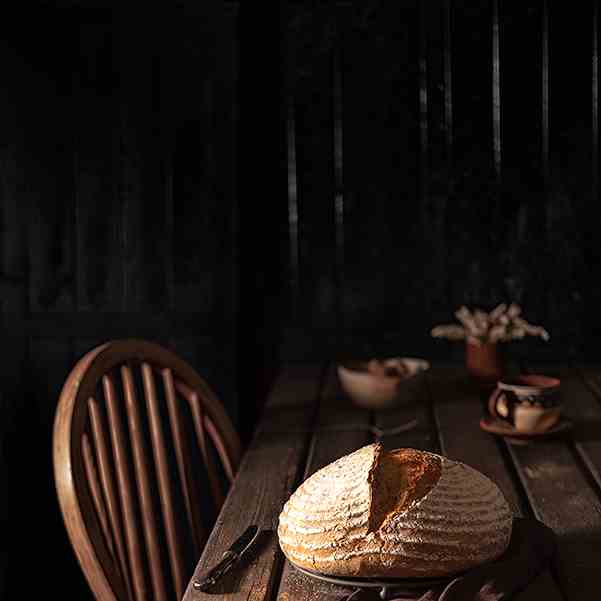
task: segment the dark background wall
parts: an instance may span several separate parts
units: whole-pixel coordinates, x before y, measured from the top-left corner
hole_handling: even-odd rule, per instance
[[[216,391],[242,435],[250,429],[249,407],[239,407],[238,309],[239,267],[236,134],[239,96],[237,9],[218,2],[111,3],[25,2],[18,9],[4,10],[0,27],[1,92],[0,97],[0,281],[1,330],[0,452],[2,520],[0,536],[0,583],[8,568],[8,600],[29,594],[78,599],[91,598],[66,537],[54,491],[51,457],[52,422],[60,390],[69,370],[83,353],[109,338],[143,337],[173,348],[199,371]],[[247,389],[247,405],[254,404],[254,381]]]
[[[462,346],[429,339],[431,326],[452,321],[454,310],[464,303],[490,309],[500,301],[522,303],[527,318],[548,328],[553,338],[548,345],[536,340],[513,344],[509,351],[539,359],[599,355],[597,340],[600,325],[598,213],[599,197],[598,13],[595,2],[567,3],[438,0],[404,2],[289,3],[284,21],[288,131],[289,217],[289,264],[284,278],[291,293],[283,353],[286,358],[362,354],[414,354],[426,356],[461,356]]]
[[[543,359],[598,358],[601,289],[597,284],[601,251],[598,239],[598,14],[595,2],[567,3],[431,0],[259,4],[179,1],[158,3],[58,0],[31,2],[5,13],[0,23],[2,90],[0,97],[0,285],[2,360],[0,397],[1,565],[10,569],[7,598],[13,598],[32,577],[32,557],[45,593],[83,599],[88,593],[66,538],[55,498],[50,453],[52,420],[60,388],[71,366],[83,352],[109,338],[137,336],[160,341],[188,359],[215,389],[244,437],[248,437],[277,366],[284,361],[314,361],[348,355],[402,354],[461,358],[462,346],[429,339],[431,325],[452,320],[453,310],[462,303],[491,307],[501,301],[521,302],[530,320],[548,327],[553,341],[512,344],[508,352]]]

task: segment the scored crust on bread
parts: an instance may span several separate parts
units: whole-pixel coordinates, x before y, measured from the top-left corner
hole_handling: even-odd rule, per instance
[[[285,505],[279,520],[278,535],[281,548],[291,563],[325,574],[342,576],[383,577],[436,577],[455,574],[499,557],[507,548],[511,534],[512,514],[500,490],[490,479],[471,467],[435,454],[413,449],[399,449],[387,452],[379,443],[369,445],[341,458],[316,472],[296,490]]]

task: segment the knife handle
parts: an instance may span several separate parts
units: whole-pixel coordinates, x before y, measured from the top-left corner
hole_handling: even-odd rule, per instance
[[[193,582],[193,588],[197,590],[205,591],[217,582],[231,567],[235,562],[238,557],[236,554],[228,550],[223,555],[221,561],[212,568],[207,575],[200,580]]]

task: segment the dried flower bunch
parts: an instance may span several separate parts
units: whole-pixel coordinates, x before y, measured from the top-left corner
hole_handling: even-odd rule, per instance
[[[530,324],[521,317],[522,308],[514,302],[508,306],[504,302],[488,313],[476,308],[471,312],[467,307],[463,306],[454,314],[462,325],[441,325],[432,329],[431,336],[438,338],[446,338],[450,340],[463,340],[476,345],[487,343],[503,342],[523,338],[527,335],[540,337],[546,341],[550,338],[549,333],[544,328]]]

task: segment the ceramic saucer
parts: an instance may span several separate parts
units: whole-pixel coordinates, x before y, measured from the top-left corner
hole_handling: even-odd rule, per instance
[[[518,444],[526,444],[531,441],[550,437],[570,430],[573,425],[572,421],[562,416],[557,423],[551,428],[547,430],[537,431],[521,431],[514,428],[508,423],[491,415],[483,417],[480,421],[480,425],[481,429],[487,432],[504,437],[509,441]]]

